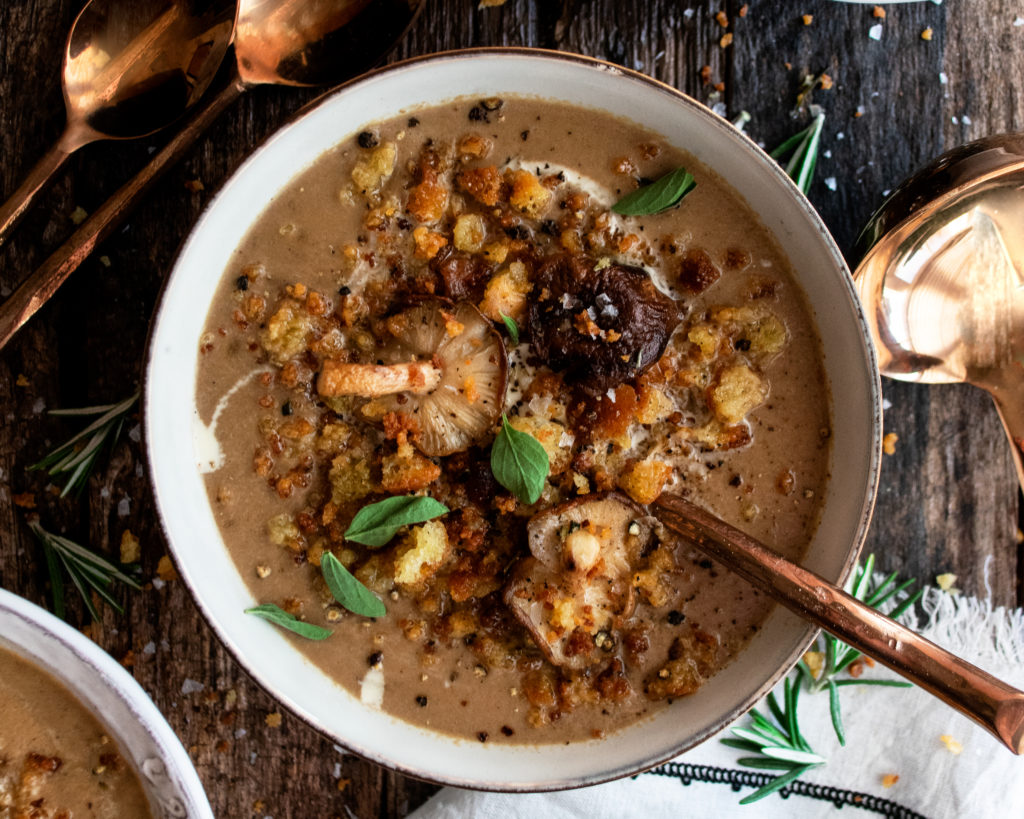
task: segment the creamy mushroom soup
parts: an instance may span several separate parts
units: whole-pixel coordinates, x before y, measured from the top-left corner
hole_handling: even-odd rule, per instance
[[[147,798],[129,760],[122,756],[115,742],[86,707],[58,681],[44,671],[9,651],[0,648],[0,819],[146,819],[152,816]]]
[[[663,137],[601,112],[531,99],[460,100],[366,126],[320,157],[268,206],[225,270],[199,354],[200,463],[224,540],[266,618],[287,629],[311,660],[367,704],[427,727],[487,742],[548,743],[602,736],[696,691],[742,649],[772,607],[769,601],[688,545],[668,537],[645,508],[664,491],[685,495],[797,560],[814,531],[829,470],[830,404],[816,329],[785,258],[753,213],[724,181]]]

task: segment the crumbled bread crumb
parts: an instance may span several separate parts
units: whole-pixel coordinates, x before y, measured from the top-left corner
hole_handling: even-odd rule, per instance
[[[31,383],[27,377],[23,374],[19,374],[16,379],[16,385],[23,388],[28,387]]]
[[[265,718],[265,724],[271,728],[277,728],[281,726],[282,722],[282,716],[280,712],[275,712],[271,713],[268,713]]]
[[[205,187],[203,183],[200,179],[196,178],[196,179],[189,180],[184,183],[185,188],[191,192],[196,193],[203,191]]]
[[[956,582],[957,576],[951,573],[945,573],[939,575],[935,578],[937,586],[944,591],[953,591],[953,584]]]
[[[886,15],[886,11],[882,6],[876,5],[873,9],[872,13],[875,18],[881,19],[885,19]]]
[[[813,678],[818,679],[824,667],[824,653],[816,651],[808,651],[803,656],[803,660],[808,667]]]
[[[36,502],[34,494],[29,492],[12,495],[12,499],[15,505],[21,508],[30,509],[36,508]]]
[[[733,32],[728,32],[722,36],[719,42],[720,48],[725,48],[731,45],[733,41],[734,37]]]
[[[131,531],[126,529],[122,534],[120,542],[120,562],[123,564],[131,564],[139,562],[141,554],[140,541]]]
[[[920,35],[921,39],[927,41],[931,41],[933,37],[933,29],[929,27],[923,30]]]
[[[534,286],[529,280],[525,263],[516,260],[500,271],[488,281],[479,309],[486,316],[494,321],[500,321],[502,315],[508,316],[518,322],[524,321],[527,304],[527,296]]]
[[[440,520],[431,520],[426,523],[412,528],[406,536],[395,561],[395,583],[404,586],[420,586],[430,579],[451,551],[444,525]]]
[[[941,735],[940,739],[950,753],[957,755],[961,754],[963,750],[963,746],[960,742],[956,740],[950,735]]]
[[[809,14],[804,14],[801,19],[804,26],[810,26],[813,21],[813,15]]]
[[[531,217],[537,218],[547,209],[552,197],[551,192],[541,184],[540,180],[532,173],[524,169],[518,169],[507,173],[506,178],[511,187],[509,202],[513,207]]]
[[[486,233],[484,221],[478,214],[467,214],[460,215],[457,219],[453,229],[453,243],[457,250],[473,253],[477,252],[481,249]]]
[[[673,470],[670,464],[655,460],[639,461],[621,474],[618,481],[619,487],[636,502],[642,504],[652,503],[661,493]]]
[[[358,161],[353,168],[351,175],[352,180],[363,195],[373,194],[393,173],[397,156],[397,146],[392,142],[385,142],[375,149],[366,160]]]
[[[157,568],[157,574],[158,578],[166,582],[167,581],[177,580],[179,577],[178,573],[168,555],[164,555],[159,560]]]
[[[88,212],[80,206],[78,206],[71,212],[70,218],[73,224],[78,225],[82,224],[88,216]]]
[[[899,779],[899,775],[890,773],[889,773],[882,776],[881,782],[883,787],[887,789],[892,787]]]
[[[893,455],[895,452],[895,447],[898,440],[898,435],[895,433],[887,433],[883,439],[883,450],[886,455]]]
[[[723,370],[719,376],[716,384],[710,391],[710,402],[716,417],[722,424],[729,425],[736,424],[743,420],[747,413],[762,403],[767,395],[767,387],[759,376],[750,368],[742,365],[734,365]]]
[[[260,579],[265,579],[271,574],[272,570],[270,567],[265,564],[257,564],[255,568],[255,572]]]
[[[725,11],[720,11],[715,15],[715,19],[722,28],[727,28],[729,24],[729,20],[727,15]]]

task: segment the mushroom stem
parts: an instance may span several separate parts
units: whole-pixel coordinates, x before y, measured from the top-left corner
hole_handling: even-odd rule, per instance
[[[318,391],[321,396],[330,397],[346,395],[356,395],[371,398],[405,392],[423,394],[431,391],[439,384],[442,372],[429,362],[412,362],[389,365],[356,364],[329,359],[324,361],[318,379]]]

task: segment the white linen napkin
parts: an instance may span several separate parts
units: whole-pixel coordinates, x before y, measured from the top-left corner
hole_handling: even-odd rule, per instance
[[[829,760],[825,766],[811,770],[787,789],[744,807],[738,801],[771,778],[771,773],[741,768],[735,760],[744,753],[721,744],[718,739],[732,734],[727,730],[663,766],[633,778],[577,790],[546,794],[496,794],[445,788],[412,815],[410,819],[538,819],[590,819],[724,817],[797,819],[849,814],[953,819],[1024,816],[1024,759],[1013,755],[985,731],[922,690],[872,686],[849,686],[840,690],[847,746],[840,747],[831,726],[827,693],[802,694],[799,710],[801,730],[813,749]],[[993,608],[989,602],[930,587],[922,599],[923,623],[910,611],[900,619],[930,639],[1017,687],[1024,687],[1024,610]],[[875,678],[896,677],[878,666],[865,672]],[[741,717],[735,725],[746,725],[748,717]],[[887,787],[886,776],[899,778]]]

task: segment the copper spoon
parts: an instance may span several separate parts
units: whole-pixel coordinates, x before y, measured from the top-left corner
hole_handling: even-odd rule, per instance
[[[1020,266],[1024,264],[1024,238],[1019,227],[1024,211],[1024,134],[994,136],[947,152],[903,183],[873,215],[858,242],[862,259],[854,275],[879,358],[880,372],[895,379],[926,383],[967,382],[988,391],[994,400],[1009,439],[1020,484],[1024,488],[1024,286]]]
[[[822,628],[926,690],[985,728],[1016,754],[1024,753],[1024,693],[1002,682],[873,609],[817,575],[781,557],[760,542],[678,496],[663,494],[651,508],[655,515],[669,529],[678,534],[800,616]]]
[[[145,168],[94,212],[0,307],[0,348],[4,347],[22,325],[43,306],[65,280],[122,221],[160,174],[180,157],[196,139],[241,93],[258,84],[310,86],[338,83],[375,64],[399,41],[422,7],[422,0],[240,0],[235,30],[235,66],[228,81],[153,158]]]
[[[75,150],[99,139],[129,139],[148,135],[170,124],[195,103],[211,83],[230,43],[235,7],[235,0],[212,0],[188,4],[181,0],[91,0],[74,20],[65,49],[62,82],[68,123],[61,137],[38,162],[21,185],[0,208],[0,246],[39,193]]]

